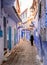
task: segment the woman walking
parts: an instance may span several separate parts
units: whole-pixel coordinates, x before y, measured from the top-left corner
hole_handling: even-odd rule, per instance
[[[34,38],[32,34],[30,37],[31,44],[33,47],[33,42]]]

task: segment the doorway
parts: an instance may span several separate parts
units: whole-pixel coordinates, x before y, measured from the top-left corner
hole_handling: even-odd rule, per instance
[[[8,49],[11,50],[12,45],[11,34],[11,27],[9,25],[8,30]]]
[[[4,51],[7,50],[7,42],[6,44],[7,40],[6,31],[6,17],[3,17],[3,21],[4,31]]]

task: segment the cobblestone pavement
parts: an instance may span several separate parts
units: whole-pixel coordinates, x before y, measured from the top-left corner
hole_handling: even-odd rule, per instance
[[[9,56],[7,61],[5,63],[4,61],[2,65],[40,65],[40,63],[36,58],[36,53],[37,55],[35,46],[31,46],[30,42],[29,42],[25,40],[21,40],[19,44],[15,47],[11,53],[11,55]]]

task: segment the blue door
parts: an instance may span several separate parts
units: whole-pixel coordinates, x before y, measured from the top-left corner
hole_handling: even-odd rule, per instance
[[[22,30],[21,35],[22,38],[26,37],[25,36],[25,32],[26,31]]]
[[[21,38],[23,38],[23,31],[21,31]]]
[[[8,49],[11,50],[11,27],[9,27],[8,30],[8,38],[9,36],[8,41]]]

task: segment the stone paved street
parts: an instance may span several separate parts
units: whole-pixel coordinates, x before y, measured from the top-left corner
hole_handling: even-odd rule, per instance
[[[31,46],[30,42],[29,42],[25,40],[21,40],[19,44],[15,47],[11,53],[11,55],[9,56],[7,61],[5,63],[4,61],[2,65],[40,65],[40,63],[36,58],[36,54],[37,54],[35,46]]]

